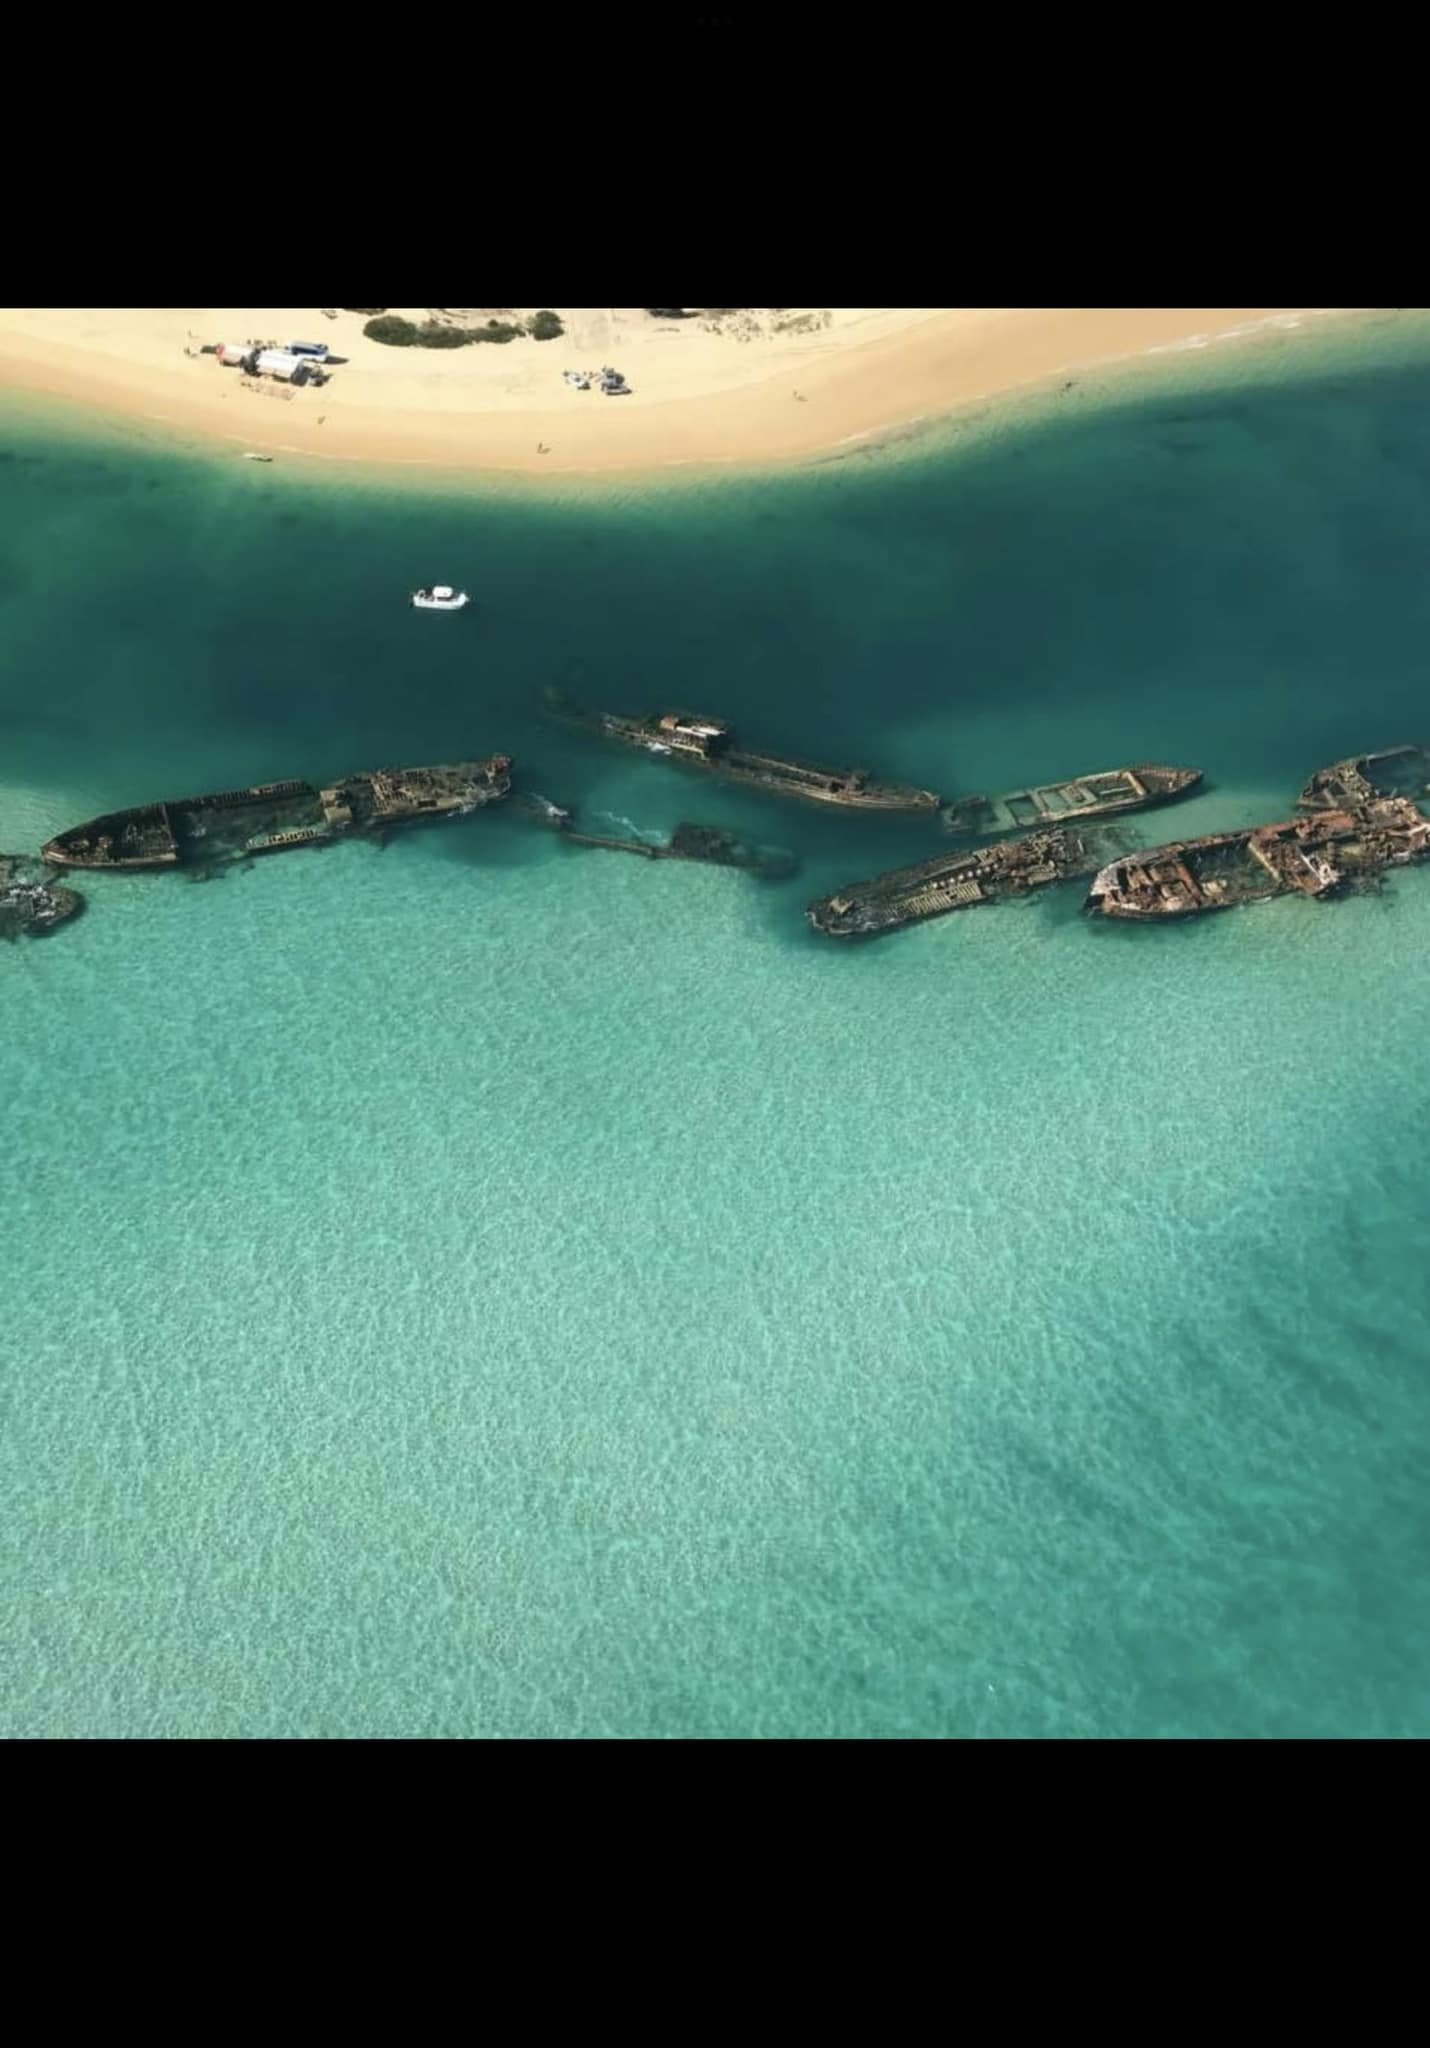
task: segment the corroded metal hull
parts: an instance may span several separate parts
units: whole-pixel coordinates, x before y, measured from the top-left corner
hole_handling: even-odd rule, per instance
[[[1374,880],[1390,868],[1430,858],[1430,822],[1405,798],[1376,799],[1356,809],[1329,810],[1238,831],[1216,834],[1146,850],[1108,864],[1095,877],[1084,906],[1089,912],[1122,920],[1163,922],[1294,894],[1323,898],[1337,893],[1350,883]]]
[[[607,713],[588,713],[568,706],[557,693],[548,693],[548,703],[559,715],[599,735],[663,758],[782,796],[842,809],[929,814],[938,810],[941,800],[936,792],[872,779],[864,770],[828,768],[739,747],[722,721],[669,712],[636,717]]]
[[[1304,808],[1317,810],[1355,808],[1379,798],[1402,796],[1417,802],[1430,794],[1430,747],[1406,744],[1339,761],[1313,775],[1302,789],[1298,802]]]
[[[517,798],[518,805],[541,824],[560,833],[567,845],[629,853],[650,860],[680,860],[740,868],[767,878],[785,877],[795,872],[799,863],[787,850],[744,842],[726,829],[681,821],[667,840],[596,833],[577,828],[574,812],[532,792]]]
[[[155,870],[179,865],[178,847],[166,804],[156,803],[100,816],[51,839],[42,850],[45,862],[60,868],[103,868],[124,871]]]
[[[202,864],[377,832],[434,818],[463,816],[509,794],[510,758],[498,756],[448,765],[364,772],[322,786],[291,780],[140,806],[96,818],[54,837],[43,849],[44,860],[57,867],[136,872]]]
[[[1102,855],[1088,836],[1076,828],[1061,828],[971,851],[952,852],[851,885],[809,906],[806,914],[813,927],[826,935],[844,938],[869,937],[978,904],[1024,895],[1037,888],[1093,874]]]
[[[0,937],[13,937],[22,933],[36,935],[52,930],[75,915],[83,906],[83,899],[74,891],[52,881],[43,862],[21,855],[0,855]]]
[[[962,836],[989,836],[1122,814],[1170,802],[1199,786],[1204,776],[1201,770],[1157,764],[1138,764],[1015,791],[993,798],[975,796],[954,801],[941,810],[941,819],[946,829]]]

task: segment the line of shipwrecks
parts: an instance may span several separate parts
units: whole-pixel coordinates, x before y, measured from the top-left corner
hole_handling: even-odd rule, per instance
[[[879,780],[862,769],[832,769],[741,746],[726,722],[674,710],[638,717],[574,711],[561,700],[557,714],[600,736],[770,793],[845,809],[935,815],[959,843],[928,859],[851,884],[808,907],[809,923],[833,937],[871,936],[981,903],[1020,897],[1050,884],[1092,878],[1084,908],[1100,916],[1144,920],[1173,918],[1294,893],[1323,897],[1376,880],[1391,868],[1430,857],[1430,823],[1417,801],[1430,793],[1430,748],[1406,745],[1343,760],[1311,776],[1294,818],[1145,849],[1116,848],[1103,821],[1174,801],[1202,784],[1200,769],[1143,763],[987,797],[966,797],[947,804],[933,791]],[[358,773],[323,785],[293,780],[140,806],[95,818],[48,841],[40,863],[0,855],[0,929],[48,930],[80,906],[75,892],[54,885],[49,870],[213,870],[215,864],[472,813],[512,794],[511,757],[496,755],[452,764]],[[574,846],[628,852],[649,859],[697,860],[775,876],[793,870],[791,855],[745,843],[721,828],[684,823],[662,841],[585,832],[570,810],[534,793],[521,793],[520,807]]]
[[[1084,829],[1082,819],[1164,803],[1201,781],[1195,770],[1123,770],[1147,791],[1140,800],[1091,805],[1060,823],[974,850],[946,854],[851,885],[810,906],[807,915],[815,929],[839,937],[871,936],[971,905],[1021,896],[1050,884],[1092,877],[1084,908],[1093,915],[1130,920],[1165,920],[1296,894],[1325,897],[1377,882],[1389,869],[1430,858],[1430,822],[1415,800],[1430,794],[1430,748],[1406,745],[1344,760],[1314,774],[1297,800],[1304,816],[1120,853],[1110,861],[1106,833]],[[1052,786],[1060,792],[1104,784],[1107,778],[1082,778],[1076,784]],[[1048,792],[1021,792],[1025,803]]]
[[[323,785],[292,779],[144,804],[96,817],[51,838],[39,857],[0,855],[0,938],[48,932],[80,909],[83,898],[54,880],[55,871],[80,869],[127,873],[181,869],[200,879],[237,860],[357,837],[385,839],[389,832],[412,824],[464,817],[512,794],[511,758],[497,755],[454,763],[360,772]],[[517,800],[524,812],[572,846],[629,853],[650,860],[694,861],[746,870],[767,877],[788,875],[797,864],[785,849],[750,844],[724,828],[682,821],[667,838],[635,837],[578,830],[575,812],[533,792],[523,792]]]

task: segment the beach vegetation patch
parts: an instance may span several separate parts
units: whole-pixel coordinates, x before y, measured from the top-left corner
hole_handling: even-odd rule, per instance
[[[397,346],[412,346],[418,339],[418,329],[414,323],[398,315],[389,314],[369,319],[363,329],[365,336],[384,345]]]
[[[385,313],[389,309],[340,309],[354,313],[360,317],[375,317]]]
[[[492,319],[482,326],[466,328],[458,324],[430,319],[419,325],[400,315],[389,313],[369,319],[362,330],[368,338],[387,346],[453,349],[480,342],[505,343],[530,332],[540,339],[550,339],[564,330],[557,314],[538,313],[529,325]]]
[[[455,348],[465,346],[468,338],[465,330],[460,327],[429,321],[416,330],[415,337],[418,346],[433,348]]]
[[[560,318],[554,311],[543,309],[534,314],[528,324],[528,331],[534,340],[541,341],[557,338],[563,331],[563,323]]]
[[[685,319],[693,316],[688,309],[676,308],[674,309],[644,309],[650,317],[661,319]]]

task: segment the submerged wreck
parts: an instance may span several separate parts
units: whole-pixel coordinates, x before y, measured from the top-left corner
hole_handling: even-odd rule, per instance
[[[945,830],[962,837],[989,836],[1140,810],[1174,800],[1201,784],[1203,771],[1157,764],[1139,764],[1014,791],[993,798],[977,795],[953,801],[940,811]]]
[[[1430,747],[1403,745],[1339,761],[1313,775],[1304,787],[1298,800],[1300,807],[1313,810],[1356,809],[1381,798],[1402,797],[1415,800],[1430,794]]]
[[[935,792],[873,779],[865,770],[820,767],[781,756],[751,751],[736,745],[731,727],[722,720],[672,711],[638,716],[584,712],[567,705],[559,692],[548,692],[547,703],[558,715],[604,737],[777,794],[840,807],[891,812],[937,812],[941,799]]]
[[[511,760],[500,755],[456,764],[363,772],[321,787],[294,779],[202,796],[156,802],[98,817],[52,838],[43,849],[43,859],[57,867],[136,871],[207,864],[352,836],[380,834],[394,827],[436,818],[458,818],[509,794]]]
[[[1072,827],[1059,827],[976,850],[952,852],[851,885],[809,906],[806,915],[815,929],[834,937],[871,936],[981,903],[1022,895],[1043,886],[1092,874],[1105,856],[1106,846],[1094,846],[1092,836]]]
[[[1176,843],[1137,853],[1109,864],[1096,875],[1084,906],[1089,912],[1115,918],[1153,920],[1198,914],[1294,893],[1325,898],[1354,883],[1372,881],[1390,868],[1430,858],[1430,821],[1405,797],[1374,798],[1356,808],[1324,809],[1312,815]]]
[[[0,855],[0,938],[18,938],[22,933],[34,935],[49,931],[81,910],[83,900],[78,893],[51,881],[44,863],[28,856]]]
[[[576,829],[574,813],[539,796],[526,796],[520,799],[523,808],[540,822],[559,832],[567,845],[631,853],[650,860],[686,860],[744,869],[768,879],[793,875],[798,864],[794,856],[782,849],[750,845],[724,829],[686,822],[677,825],[668,840],[596,834]]]

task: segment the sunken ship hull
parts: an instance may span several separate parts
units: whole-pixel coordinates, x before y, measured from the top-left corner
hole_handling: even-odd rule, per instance
[[[902,813],[937,812],[941,799],[935,792],[872,779],[864,770],[827,768],[736,746],[731,728],[722,721],[678,712],[668,712],[639,717],[578,711],[566,706],[558,694],[548,693],[548,701],[560,715],[605,738],[778,795],[846,809]]]
[[[1091,913],[1122,919],[1155,922],[1208,913],[1290,894],[1325,898],[1357,882],[1372,881],[1390,868],[1430,858],[1430,823],[1407,798],[1377,799],[1356,809],[1329,810],[1240,831],[1210,835],[1145,851],[1111,863],[1096,874],[1084,907]]]
[[[796,872],[798,861],[784,849],[750,844],[725,829],[684,821],[678,824],[668,838],[662,840],[594,833],[578,828],[573,811],[533,792],[517,797],[517,805],[537,822],[559,833],[567,845],[628,853],[650,860],[683,860],[743,869],[766,878],[784,878]]]
[[[1110,771],[1100,771],[1061,782],[1013,791],[994,798],[975,796],[951,802],[939,813],[945,829],[961,837],[990,836],[1056,826],[1135,811],[1173,801],[1202,784],[1202,770],[1155,764],[1139,764]]]
[[[1302,789],[1298,802],[1300,807],[1313,810],[1354,809],[1381,798],[1400,797],[1416,800],[1430,794],[1430,748],[1416,745],[1403,745],[1339,761],[1313,775]]]
[[[53,882],[44,863],[25,856],[0,855],[0,937],[15,937],[22,933],[36,935],[50,931],[76,914],[84,905],[79,893]]]
[[[854,884],[809,906],[806,915],[812,926],[827,935],[844,938],[870,937],[975,905],[1020,896],[1050,884],[1092,875],[1102,857],[1087,835],[1074,828],[1059,828],[972,851],[952,852]]]
[[[202,796],[157,802],[98,817],[52,838],[42,851],[52,866],[134,872],[195,865],[365,835],[437,818],[463,816],[510,793],[510,761],[505,755],[454,764],[360,773],[320,787],[295,779]]]

